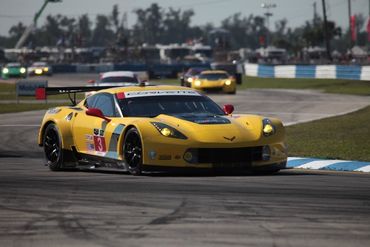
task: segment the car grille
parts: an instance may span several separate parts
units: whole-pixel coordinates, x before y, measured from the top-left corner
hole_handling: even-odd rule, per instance
[[[212,163],[216,164],[219,163],[231,163],[246,162],[246,163],[254,161],[262,160],[262,147],[245,147],[241,148],[207,148],[191,149],[187,150],[193,154],[194,158],[191,163]]]
[[[223,90],[223,87],[205,87],[201,89],[208,92],[218,92]]]

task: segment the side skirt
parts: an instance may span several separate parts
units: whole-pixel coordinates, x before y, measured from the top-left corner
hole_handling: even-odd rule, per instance
[[[128,171],[127,167],[128,167],[126,163],[123,161],[111,158],[80,153],[73,147],[73,151],[69,150],[63,150],[65,156],[63,157],[68,157],[68,161],[66,160],[67,164],[71,163],[70,162],[70,161],[74,163],[74,167],[80,169],[93,169],[106,170],[124,171]]]

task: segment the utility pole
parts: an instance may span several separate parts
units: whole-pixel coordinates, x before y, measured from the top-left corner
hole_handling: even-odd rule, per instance
[[[315,1],[313,4],[313,9],[314,13],[313,18],[315,22],[317,19],[317,4]]]
[[[271,38],[269,34],[270,32],[270,25],[269,18],[273,15],[271,11],[269,10],[272,8],[276,8],[277,5],[275,4],[267,3],[263,3],[262,2],[261,7],[267,10],[266,11],[264,14],[266,16],[266,20],[267,24],[268,34],[266,36],[266,47],[268,47],[269,43]]]
[[[44,10],[46,6],[49,2],[52,3],[60,2],[63,0],[44,0],[44,2],[40,10],[35,14],[32,22],[26,29],[19,40],[17,42],[15,46],[15,49],[18,49],[22,47],[33,30],[36,27],[37,21],[41,15]]]
[[[350,53],[352,53],[351,50],[353,46],[353,44],[351,32],[352,32],[351,25],[351,0],[348,0],[348,16],[349,20],[348,18],[349,22],[348,21],[349,25],[349,49]]]
[[[330,61],[332,61],[331,53],[330,48],[330,43],[328,31],[327,26],[327,22],[326,9],[326,5],[325,0],[322,0],[323,9],[324,23],[324,34],[326,46],[327,56]]]

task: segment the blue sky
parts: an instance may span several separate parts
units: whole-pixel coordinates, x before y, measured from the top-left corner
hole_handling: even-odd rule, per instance
[[[129,26],[135,23],[135,16],[132,11],[137,8],[145,8],[154,2],[158,3],[161,7],[168,8],[194,9],[195,13],[192,24],[199,25],[209,22],[219,25],[222,20],[235,13],[240,12],[244,15],[248,16],[250,14],[259,15],[263,15],[265,10],[261,8],[261,3],[276,3],[276,8],[272,9],[273,15],[270,20],[271,28],[274,28],[273,22],[285,18],[288,20],[288,26],[295,27],[302,25],[306,21],[312,19],[313,15],[313,3],[317,2],[317,13],[322,16],[322,0],[273,0],[269,1],[251,0],[161,0],[154,1],[152,0],[63,0],[62,3],[53,3],[48,5],[40,19],[38,25],[42,25],[45,19],[48,14],[61,14],[76,17],[87,12],[93,21],[97,14],[106,14],[110,13],[113,5],[118,4],[121,13],[127,12]],[[31,21],[34,14],[41,6],[44,0],[0,0],[0,35],[7,35],[9,28],[21,20],[28,25]],[[326,0],[327,4],[327,8],[328,18],[344,28],[348,28],[348,0]],[[357,14],[361,13],[365,16],[368,16],[369,10],[369,0],[351,0],[352,6],[352,13]]]

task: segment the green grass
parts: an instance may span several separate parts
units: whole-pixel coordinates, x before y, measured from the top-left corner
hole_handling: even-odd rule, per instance
[[[38,110],[49,109],[49,108],[57,106],[62,104],[0,104],[0,114],[7,113],[22,112],[27,111]]]
[[[16,100],[16,95],[15,84],[5,83],[1,83],[0,81],[0,100]],[[53,95],[46,97],[50,100],[62,100],[64,99],[68,101],[69,99],[67,94],[62,94],[64,95]],[[35,96],[21,96],[20,95],[19,100],[35,100]],[[76,99],[83,99],[84,97],[84,93],[78,93]]]
[[[351,80],[335,79],[310,79],[296,78],[292,79],[280,78],[267,78],[247,77],[243,77],[243,84],[238,87],[239,89],[258,88],[265,88],[288,89],[309,89],[320,90],[326,93],[355,94],[353,95],[370,95],[370,82],[368,81]]]
[[[334,117],[307,123],[300,124],[287,127],[287,139],[289,156],[299,156],[336,159],[370,161],[370,129],[369,125],[370,121],[370,106],[359,111],[342,116]]]

